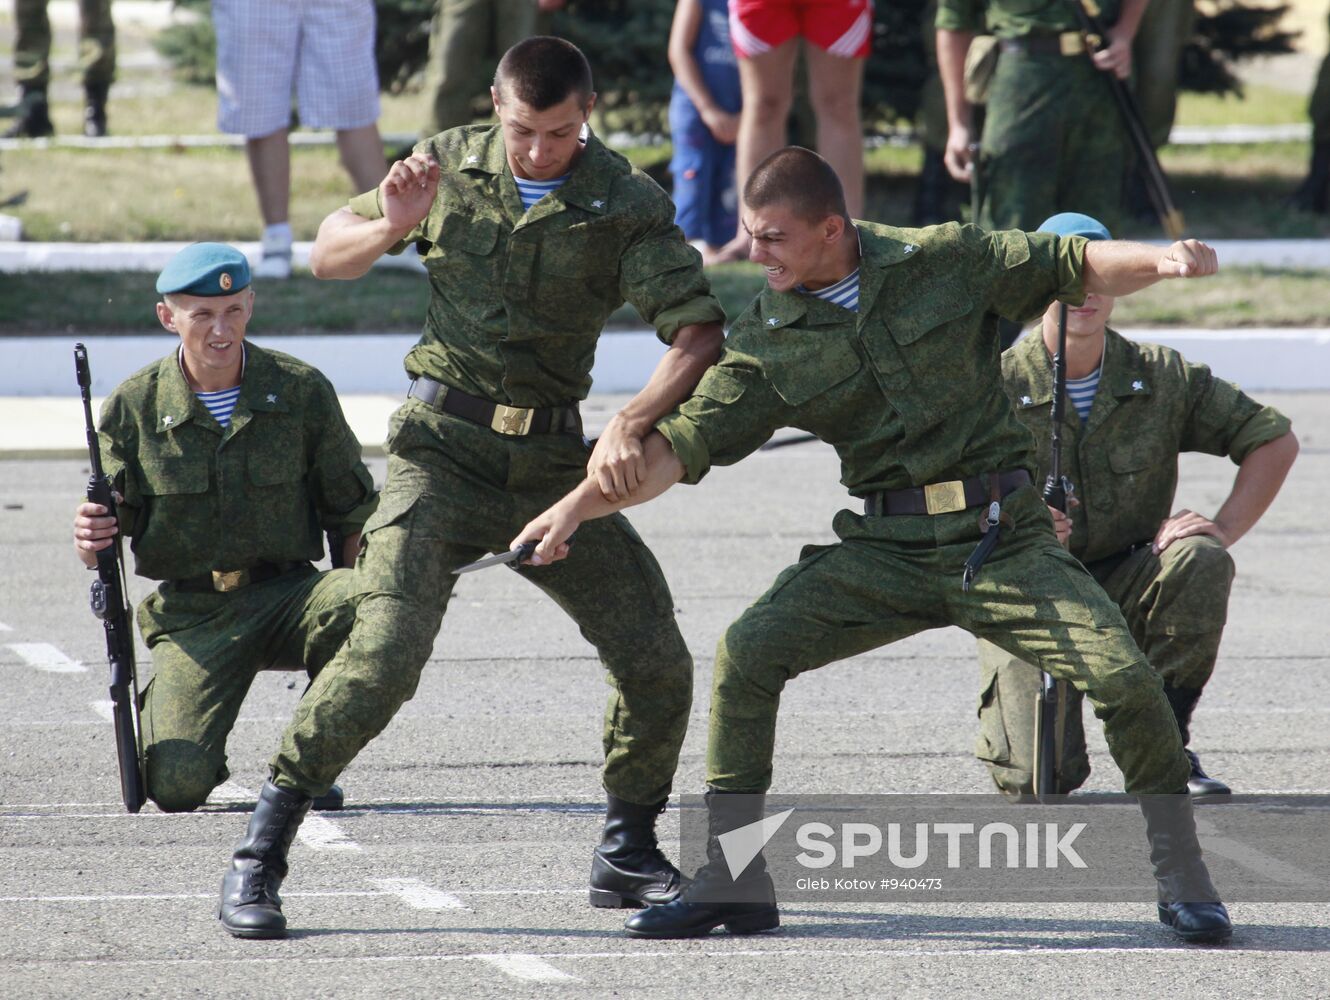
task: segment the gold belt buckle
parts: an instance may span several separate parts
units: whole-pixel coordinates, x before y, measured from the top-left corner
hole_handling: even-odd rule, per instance
[[[927,484],[923,487],[927,514],[934,515],[954,512],[966,509],[963,481],[948,481],[940,483]]]
[[[1089,40],[1079,32],[1064,32],[1059,37],[1060,51],[1062,56],[1071,57],[1079,55],[1086,51],[1086,45]],[[1093,43],[1097,46],[1097,42]]]
[[[500,404],[496,404],[490,426],[493,431],[504,434],[520,436],[528,434],[534,415],[534,410]]]
[[[211,574],[213,583],[213,589],[218,592],[229,592],[237,590],[247,585],[249,574],[247,570],[225,571],[212,570]]]

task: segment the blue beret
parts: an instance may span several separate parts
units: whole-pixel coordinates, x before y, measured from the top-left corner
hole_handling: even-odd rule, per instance
[[[1106,227],[1096,219],[1080,213],[1067,212],[1057,214],[1044,221],[1038,228],[1039,232],[1049,233],[1060,236],[1079,236],[1091,240],[1112,240],[1111,235]]]
[[[193,244],[181,250],[170,260],[157,279],[156,290],[159,294],[179,293],[200,296],[224,296],[243,290],[250,284],[251,278],[249,266],[246,257],[233,247],[224,244],[203,242]]]

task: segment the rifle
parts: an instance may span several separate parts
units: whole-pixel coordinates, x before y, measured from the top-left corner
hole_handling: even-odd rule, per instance
[[[121,536],[118,531],[112,544],[96,553],[98,578],[90,587],[90,603],[93,614],[103,622],[110,668],[110,694],[113,705],[113,722],[123,802],[128,812],[137,814],[146,800],[132,628],[126,588]],[[103,506],[112,517],[116,517],[116,504],[110,481],[103,470],[98,439],[91,409],[91,379],[86,348],[80,343],[74,346],[76,374],[82,397],[91,468],[86,494],[88,501]]]
[[[1051,460],[1043,491],[1045,505],[1066,513],[1074,493],[1074,485],[1062,471],[1061,455],[1062,451],[1061,427],[1065,411],[1066,381],[1066,349],[1067,305],[1061,302],[1059,312],[1058,342],[1053,361],[1054,375],[1051,420]],[[1034,775],[1036,797],[1042,801],[1057,792],[1057,763],[1059,744],[1056,733],[1060,685],[1046,672],[1040,671],[1040,689],[1036,698],[1035,750]]]
[[[1147,193],[1164,230],[1172,241],[1181,239],[1184,227],[1182,214],[1173,203],[1165,175],[1142,121],[1140,110],[1130,88],[1112,72],[1104,72],[1107,78],[1130,141],[1144,167]],[[1098,17],[1100,9],[1095,0],[1068,0],[1080,25],[1086,40],[1088,59],[1093,51],[1099,51],[1107,47],[1107,34]]]

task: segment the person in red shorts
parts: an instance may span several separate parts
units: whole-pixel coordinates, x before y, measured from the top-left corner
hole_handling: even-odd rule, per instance
[[[874,0],[729,0],[730,35],[739,63],[743,101],[737,142],[736,183],[740,190],[757,163],[787,144],[786,127],[793,99],[793,82],[800,37],[810,43],[804,46],[810,100],[816,123],[816,150],[831,164],[842,184],[851,219],[863,215],[863,169],[860,103],[864,64],[871,47]],[[716,260],[740,260],[748,256],[749,237],[741,225],[734,239],[716,255]]]

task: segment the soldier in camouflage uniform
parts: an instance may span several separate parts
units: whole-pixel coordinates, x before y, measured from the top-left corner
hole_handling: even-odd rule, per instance
[[[1015,417],[1001,384],[994,314],[1025,320],[1056,296],[1077,303],[1088,293],[1126,293],[1165,277],[1204,275],[1215,270],[1213,251],[1194,240],[1158,248],[948,225],[913,231],[847,220],[839,183],[825,160],[792,146],[763,161],[745,186],[743,221],[753,240],[753,259],[767,269],[768,287],[732,326],[722,360],[701,379],[692,398],[659,422],[647,445],[649,478],[633,498],[611,503],[589,482],[529,525],[513,541],[542,538],[536,558],[557,558],[563,541],[586,520],[658,494],[680,479],[695,484],[713,464],[732,464],[754,451],[779,427],[796,426],[835,446],[842,462],[842,483],[865,504],[865,515],[843,509],[834,520],[837,544],[810,546],[726,632],[716,652],[707,769],[711,798],[709,860],[675,902],[630,917],[627,930],[638,937],[683,937],[704,934],[721,924],[736,932],[769,929],[779,924],[771,881],[760,859],[732,880],[718,838],[761,817],[760,801],[771,780],[777,710],[785,683],[807,671],[933,628],[956,625],[1030,657],[1083,691],[1094,707],[1130,793],[1158,793],[1143,799],[1160,889],[1160,916],[1190,939],[1222,939],[1232,930],[1199,856],[1186,788],[1188,762],[1160,682],[1134,644],[1120,612],[1057,540],[1033,479],[1029,434]],[[968,590],[962,587],[963,568],[974,555],[995,508],[1001,510],[999,539]]]
[[[381,255],[416,243],[430,275],[431,303],[422,338],[405,359],[412,385],[390,428],[388,479],[356,568],[356,621],[349,641],[311,686],[273,762],[272,787],[298,824],[300,804],[323,791],[413,694],[441,623],[460,566],[506,546],[519,526],[591,474],[608,496],[629,496],[644,473],[640,437],[690,390],[721,350],[723,313],[702,272],[700,258],[673,223],[674,207],[661,188],[590,134],[585,125],[594,99],[589,68],[580,50],[560,39],[537,37],[518,44],[501,61],[492,92],[500,124],[452,129],[420,144],[412,158],[395,164],[382,185],[324,220],[310,263],[319,277],[359,277]],[[674,897],[680,876],[655,845],[654,822],[667,801],[691,705],[692,661],[674,619],[672,597],[655,558],[623,517],[587,526],[566,564],[520,571],[570,615],[599,653],[612,689],[605,716],[603,784],[608,794],[606,830],[592,861],[591,900],[595,906],[633,906]],[[606,318],[627,299],[670,347],[648,385],[611,421],[589,454],[577,405],[588,394],[594,350]],[[275,888],[269,901],[223,919],[229,928],[282,928]]]
[[[1312,153],[1308,174],[1293,197],[1293,205],[1304,210],[1324,214],[1330,211],[1330,54],[1321,64],[1309,103],[1308,113],[1312,123]]]
[[[1087,416],[1081,417],[1074,397],[1064,409],[1061,469],[1074,485],[1079,501],[1071,510],[1069,547],[1122,611],[1133,637],[1161,679],[1185,746],[1189,741],[1191,715],[1215,666],[1234,570],[1228,548],[1250,529],[1276,495],[1298,449],[1287,418],[1166,347],[1129,341],[1106,326],[1115,302],[1111,296],[1089,294],[1082,306],[1067,311],[1067,373],[1075,388],[1094,395]],[[977,752],[1000,789],[1013,797],[1033,792],[1034,706],[1039,686],[1038,667],[986,641],[979,644],[983,679]],[[1052,355],[1057,345],[1058,305],[1045,312],[1043,324],[1002,357],[1003,378],[1018,417],[1035,434],[1040,482],[1051,464]],[[1177,455],[1188,450],[1228,456],[1240,467],[1231,493],[1212,519],[1185,509],[1170,515],[1177,482]],[[1081,692],[1059,684],[1057,792],[1079,788],[1090,772],[1081,722]],[[1046,220],[1041,231],[1106,240],[1109,232],[1093,219],[1069,213]],[[1187,787],[1193,796],[1229,794],[1227,786],[1205,774],[1194,751],[1185,750],[1192,768]]]
[[[47,98],[51,33],[46,0],[15,0],[16,37],[14,55],[16,80],[22,89],[18,119],[6,133],[6,137],[41,137],[53,134]],[[80,0],[79,63],[82,69],[85,92],[84,134],[93,137],[106,136],[106,101],[115,73],[115,31],[111,13],[111,0]]]
[[[980,208],[974,218],[984,229],[1032,228],[1053,211],[1079,209],[1109,220],[1118,212],[1126,157],[1126,135],[1107,82],[1098,73],[1111,72],[1126,80],[1130,73],[1132,41],[1147,0],[1123,0],[1104,4],[1103,19],[1109,27],[1109,47],[1088,58],[1075,15],[1065,1],[1033,6],[1025,0],[939,0],[937,18],[937,58],[946,96],[948,123],[946,165],[956,179],[969,183],[971,170],[979,170]],[[963,67],[971,39],[986,26],[999,40],[1000,54],[990,88],[977,164],[970,163],[969,105],[963,87]]]
[[[180,252],[158,278],[160,322],[182,339],[179,349],[127,379],[106,399],[99,424],[104,463],[117,495],[121,530],[130,543],[138,575],[163,582],[138,608],[138,624],[153,659],[153,676],[141,697],[148,797],[166,812],[194,811],[228,775],[225,747],[245,695],[260,669],[302,669],[314,677],[344,641],[352,621],[350,569],[318,573],[310,563],[322,557],[324,530],[342,535],[352,553],[376,499],[372,482],[330,384],[318,371],[294,358],[243,342],[253,298],[245,256],[219,244],[197,244]],[[112,544],[116,521],[99,505],[83,503],[75,519],[75,548],[86,566],[95,567],[95,551]],[[216,398],[234,397],[234,409],[220,422],[209,409]]]

